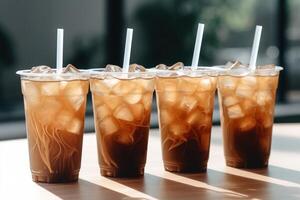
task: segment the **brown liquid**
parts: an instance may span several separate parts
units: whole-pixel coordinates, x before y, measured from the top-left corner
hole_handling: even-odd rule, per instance
[[[161,134],[163,158],[165,168],[167,171],[178,172],[197,172],[206,171],[209,154],[210,141],[212,121],[212,114],[214,102],[214,96],[216,88],[216,77],[208,77],[174,77],[166,78],[160,77],[156,78],[156,91],[158,103],[159,118],[159,122]]]
[[[77,181],[81,162],[82,143],[84,124],[84,120],[86,100],[86,96],[88,89],[88,81],[83,81],[77,80],[64,82],[54,81],[40,81],[22,80],[22,89],[24,97],[25,112],[26,120],[27,134],[29,145],[30,163],[33,181],[53,183],[56,182],[68,182]]]
[[[273,115],[278,77],[278,76],[254,76],[246,77],[220,76],[218,80],[219,94],[219,99],[221,107],[221,121],[223,132],[224,148],[226,163],[228,166],[242,168],[254,168],[267,166],[270,154],[272,133]]]
[[[121,80],[114,78],[111,79],[91,79],[90,81],[93,98],[93,106],[98,148],[98,155],[101,174],[105,176],[120,177],[140,176],[144,174],[144,167],[146,162],[149,127],[151,110],[152,96],[154,88],[154,79],[143,79]]]

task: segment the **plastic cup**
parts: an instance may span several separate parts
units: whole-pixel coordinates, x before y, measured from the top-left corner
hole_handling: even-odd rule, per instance
[[[16,72],[21,76],[21,85],[24,101],[26,124],[27,134],[29,145],[29,151],[30,165],[33,181],[38,182],[54,183],[59,182],[70,182],[77,181],[81,163],[81,158],[83,134],[86,104],[86,98],[88,90],[88,73],[81,71],[80,73],[64,74],[59,75],[55,73],[50,74],[36,73],[31,73],[29,69]]]
[[[223,71],[218,78],[218,88],[221,122],[223,133],[224,148],[225,158],[227,166],[239,168],[258,168],[267,166],[270,154],[272,135],[273,120],[276,91],[278,83],[279,71],[283,69],[280,66],[273,69],[257,69],[249,74],[244,74],[236,73],[232,70]]]
[[[161,136],[162,153],[165,170],[173,172],[206,172],[209,155],[213,111],[214,105],[214,98],[216,89],[217,73],[215,69],[208,67],[199,67],[193,71],[189,68],[180,71],[158,70],[156,78],[156,93],[159,118],[159,124]]]
[[[154,73],[146,72],[131,72],[127,73],[119,72],[105,72],[101,70],[92,70],[91,73],[90,85],[92,93],[94,117],[95,123],[100,171],[103,176],[118,177],[129,177],[140,176],[144,174],[144,169],[146,161],[148,139],[153,91],[154,91]]]

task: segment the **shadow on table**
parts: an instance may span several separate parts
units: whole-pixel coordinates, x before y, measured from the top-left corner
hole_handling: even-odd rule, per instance
[[[127,199],[129,198],[125,195],[114,191],[98,185],[87,181],[85,180],[79,179],[78,183],[58,184],[51,184],[39,183],[38,185],[43,188],[60,198],[66,200],[84,199],[91,200],[114,200]]]
[[[248,172],[257,173],[255,174],[263,175],[274,178],[292,182],[300,184],[300,171],[284,168],[272,165],[269,165],[268,168],[264,169],[247,169]],[[299,189],[300,191],[300,188]]]
[[[229,190],[241,193],[248,196],[247,198],[256,199],[300,199],[300,188],[296,187],[292,187],[284,186],[264,181],[255,180],[250,177],[239,176],[225,173],[217,171],[210,169],[208,169],[207,173],[197,174],[176,174],[193,180],[204,182],[210,185]]]
[[[168,179],[167,178],[154,175],[146,173],[143,177],[136,179],[123,179],[111,178],[110,180],[117,182],[126,186],[144,193],[155,198],[160,199],[186,199],[184,200],[193,199],[199,199],[197,198],[206,199],[241,199],[241,197],[239,196],[224,192],[221,192],[203,188],[190,185]]]

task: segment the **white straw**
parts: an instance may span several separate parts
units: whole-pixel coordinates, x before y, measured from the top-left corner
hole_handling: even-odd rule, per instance
[[[259,47],[261,35],[262,30],[262,26],[256,26],[255,35],[253,43],[251,55],[249,65],[249,67],[253,72],[256,68],[256,64],[257,58]]]
[[[198,26],[196,39],[195,44],[193,56],[192,63],[192,67],[191,65],[192,70],[196,70],[197,69],[200,53],[202,41],[204,29],[204,24],[199,23]]]
[[[61,73],[62,72],[63,62],[63,41],[64,33],[64,29],[57,29],[57,58],[56,56],[57,60],[56,61],[57,73]]]
[[[133,29],[128,28],[127,30],[126,39],[125,48],[123,64],[123,72],[125,72],[125,73],[129,71],[130,56],[131,52],[132,37],[133,33]]]

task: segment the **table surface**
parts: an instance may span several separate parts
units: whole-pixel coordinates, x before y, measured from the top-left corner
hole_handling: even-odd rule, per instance
[[[273,131],[273,141],[269,167],[264,169],[243,170],[227,167],[225,165],[223,153],[221,131],[220,127],[216,126],[212,128],[212,138],[210,156],[207,172],[190,174],[172,173],[164,171],[162,163],[159,134],[157,129],[151,130],[149,141],[147,162],[144,177],[138,178],[108,178],[100,176],[97,159],[96,142],[95,134],[84,134],[82,165],[78,183],[66,184],[38,184],[31,181],[31,176],[29,168],[27,141],[24,139],[5,141],[0,142],[0,199],[71,199],[108,200],[119,199],[125,200],[132,199],[250,199],[254,200],[261,199],[300,199],[300,124],[275,124]]]

